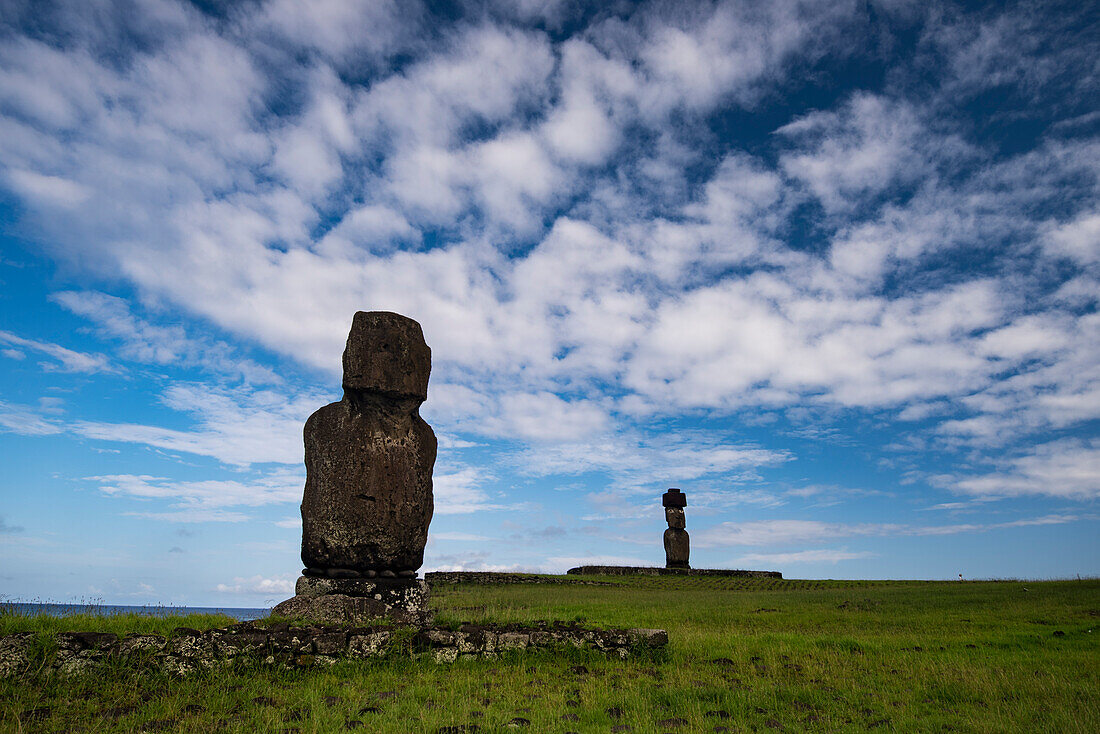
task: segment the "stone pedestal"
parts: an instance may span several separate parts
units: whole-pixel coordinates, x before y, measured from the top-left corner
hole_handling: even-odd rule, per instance
[[[355,578],[343,579],[302,575],[296,582],[296,596],[277,605],[272,611],[274,615],[298,618],[324,624],[359,625],[382,619],[388,619],[404,624],[425,626],[431,623],[431,613],[428,608],[429,592],[425,580],[401,578],[393,579],[379,578],[375,579]]]

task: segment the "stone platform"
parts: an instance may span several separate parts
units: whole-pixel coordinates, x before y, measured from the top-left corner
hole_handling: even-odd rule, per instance
[[[487,585],[536,584],[573,585],[593,585],[614,586],[614,582],[564,578],[560,576],[541,574],[523,574],[519,573],[471,571],[440,571],[425,573],[425,579],[430,587],[460,584]]]
[[[591,565],[572,568],[566,572],[571,575],[632,575],[653,576],[666,575],[691,576],[774,578],[782,579],[782,573],[777,571],[766,571],[719,569],[690,569],[655,567],[640,567]]]
[[[421,627],[431,623],[431,613],[428,608],[429,590],[425,580],[402,578],[333,578],[303,575],[296,581],[295,596],[272,608],[273,615],[330,624],[361,624],[380,619],[391,619],[397,622]]]
[[[0,636],[0,678],[19,676],[31,679],[48,671],[64,676],[99,675],[120,663],[139,669],[156,669],[177,676],[247,664],[294,669],[331,665],[341,659],[390,658],[433,659],[439,663],[474,657],[495,658],[503,654],[578,648],[624,659],[668,646],[668,633],[658,629],[594,629],[567,622],[539,623],[532,625],[462,625],[459,629],[426,627],[410,635],[397,633],[389,626],[363,627],[293,626],[286,623],[245,622],[225,628],[201,631],[179,627],[169,635],[133,634],[122,639],[110,632],[64,632],[49,635],[50,644],[41,645],[38,632],[23,632]]]

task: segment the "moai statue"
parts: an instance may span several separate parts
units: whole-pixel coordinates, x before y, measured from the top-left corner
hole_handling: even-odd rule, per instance
[[[430,426],[419,416],[418,408],[426,398],[432,356],[418,322],[391,312],[356,312],[343,355],[343,400],[320,408],[308,420],[304,428],[306,480],[301,510],[303,523],[302,556],[305,568],[296,586],[296,596],[276,606],[273,613],[325,622],[357,622],[383,616],[421,624],[428,618],[426,583],[415,578],[421,564],[433,511],[432,474],[438,444]]]
[[[666,553],[666,568],[673,569],[689,569],[689,536],[685,528],[686,524],[684,508],[687,504],[685,495],[677,488],[671,488],[662,496],[668,528],[664,533],[664,545]]]
[[[301,508],[303,523],[302,558],[308,575],[325,575],[336,578],[414,576],[422,563],[429,524],[433,515],[432,472],[438,446],[432,428],[419,416],[418,408],[426,398],[432,356],[418,322],[390,312],[356,312],[343,356],[343,400],[318,409],[307,421],[304,432],[307,479]]]

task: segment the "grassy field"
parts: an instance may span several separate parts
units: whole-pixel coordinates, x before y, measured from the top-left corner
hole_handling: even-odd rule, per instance
[[[74,681],[41,676],[0,681],[0,731],[153,731],[330,732],[357,729],[373,732],[501,731],[562,732],[881,731],[1100,732],[1100,580],[1041,582],[850,582],[663,577],[614,579],[615,586],[459,586],[435,590],[433,600],[440,622],[576,620],[595,626],[662,627],[670,633],[669,649],[656,657],[625,662],[577,652],[545,653],[445,664],[400,660],[341,663],[327,670],[286,672],[255,668],[184,679],[117,669],[94,679]],[[59,621],[0,615],[0,631],[82,629],[166,631],[177,625],[196,627],[224,624],[225,619],[67,618]]]

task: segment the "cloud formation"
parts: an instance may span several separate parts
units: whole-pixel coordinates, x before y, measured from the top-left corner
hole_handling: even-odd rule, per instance
[[[359,309],[397,310],[421,321],[434,354],[433,379],[424,414],[443,437],[435,492],[441,517],[532,507],[522,487],[551,479],[584,484],[582,518],[633,521],[652,510],[654,482],[695,482],[707,511],[824,501],[797,487],[860,484],[803,471],[823,445],[863,442],[898,479],[878,495],[833,492],[833,501],[859,502],[923,482],[922,490],[1004,503],[1022,497],[1085,503],[1099,496],[1095,425],[1100,416],[1100,142],[1090,101],[1100,92],[1087,7],[1069,3],[967,9],[948,3],[644,2],[625,7],[578,3],[458,3],[447,18],[422,2],[266,0],[216,9],[175,0],[150,0],[119,10],[109,2],[8,3],[0,15],[0,186],[13,207],[14,232],[75,277],[49,298],[112,350],[110,357],[5,322],[0,353],[12,365],[96,379],[159,373],[148,394],[173,417],[70,414],[17,392],[0,403],[0,429],[23,436],[74,436],[91,443],[205,457],[242,476],[204,480],[122,470],[96,481],[111,494],[158,503],[146,517],[243,521],[250,507],[292,500],[290,466],[301,464],[301,423],[333,398],[349,315]],[[710,545],[761,545],[940,532],[905,521],[836,522],[816,517],[720,524],[699,537]],[[827,560],[849,551],[791,550],[785,560]],[[1006,524],[989,518],[941,532],[979,532]],[[759,486],[766,474],[788,472],[784,486]],[[455,563],[495,565],[489,560],[455,555]]]

